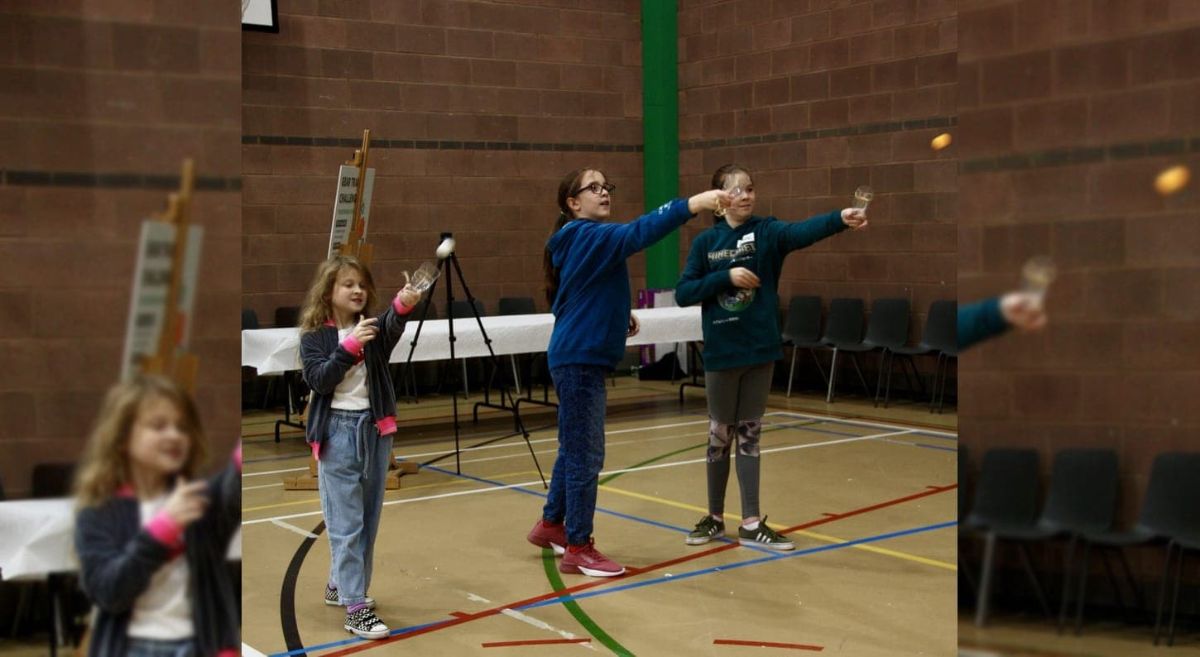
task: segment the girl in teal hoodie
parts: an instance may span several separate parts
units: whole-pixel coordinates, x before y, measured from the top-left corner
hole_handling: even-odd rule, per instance
[[[816,216],[798,223],[754,216],[755,188],[747,170],[731,163],[718,169],[712,177],[712,188],[732,190],[734,197],[723,218],[693,241],[684,271],[676,288],[675,299],[680,306],[702,303],[705,375],[710,425],[707,458],[708,511],[685,541],[690,545],[703,545],[724,532],[723,514],[725,494],[730,468],[730,450],[736,439],[738,451],[736,466],[742,503],[742,520],[738,542],[780,550],[794,550],[794,543],[768,527],[758,508],[760,460],[759,439],[775,361],[783,357],[778,321],[778,280],[786,255],[847,229],[867,226],[865,210],[845,209]]]
[[[597,169],[578,169],[565,176],[559,186],[557,198],[560,214],[545,250],[544,264],[548,299],[556,319],[547,353],[550,371],[558,397],[559,449],[543,514],[526,538],[532,543],[563,556],[559,571],[605,577],[624,574],[624,568],[595,549],[592,534],[599,475],[604,458],[605,379],[624,355],[626,337],[638,329],[630,313],[630,289],[626,259],[661,239],[704,209],[716,209],[719,203],[728,206],[729,194],[713,189],[687,199],[676,199],[627,224],[609,223],[611,196],[616,187]]]

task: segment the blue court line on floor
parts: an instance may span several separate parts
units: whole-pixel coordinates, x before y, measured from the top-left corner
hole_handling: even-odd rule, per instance
[[[914,446],[942,451],[947,451],[956,453],[959,451],[957,448],[940,446],[935,445],[931,445],[919,443],[908,443]]]
[[[523,611],[562,603],[571,600],[576,601],[648,586],[689,579],[703,575],[732,570],[739,568],[851,547],[857,545],[877,542],[894,538],[957,526],[957,521],[945,522],[886,533],[838,543],[784,553],[771,552],[769,556],[691,571],[668,577],[663,576],[647,580],[579,594],[564,596],[512,608],[518,611]],[[335,642],[327,643],[286,652],[273,653],[269,657],[293,657],[308,651],[317,651],[366,641],[358,637]],[[429,623],[394,629],[388,635],[393,636],[448,622],[444,620]]]
[[[881,437],[880,442],[883,442],[911,446],[937,450],[941,451],[958,452],[958,448],[927,444]]]
[[[678,581],[716,572],[721,572],[758,564],[824,552],[910,535],[957,526],[957,520],[876,535],[844,542],[784,553],[776,553],[769,556],[667,576],[663,576],[648,580],[580,594],[563,596],[558,598],[533,603],[515,608],[519,610],[527,610],[559,603],[569,600],[580,600],[662,583]]]
[[[617,517],[669,530],[678,533],[689,534],[693,529],[675,526],[646,518],[623,513],[597,506],[596,511]],[[433,470],[437,472],[494,486],[507,486],[504,483],[464,474],[458,473],[433,466],[425,466],[425,468]],[[546,498],[548,494],[537,491],[520,488],[510,488],[510,490],[542,498]],[[772,553],[767,549],[754,546],[744,546],[765,553]],[[733,540],[726,537],[721,542],[733,542]]]
[[[317,651],[330,649],[363,642],[367,640],[356,637],[300,648],[284,652],[271,653],[268,657],[292,657],[312,651]],[[393,636],[426,628],[432,626],[441,624],[447,621],[437,621],[434,622],[394,629],[389,632],[389,636]]]

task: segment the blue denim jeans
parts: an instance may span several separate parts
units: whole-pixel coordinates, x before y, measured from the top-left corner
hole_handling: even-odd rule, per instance
[[[129,637],[126,657],[193,657],[193,639],[171,640],[161,640],[145,639]]]
[[[370,583],[372,571],[373,549],[378,530],[389,462],[393,443],[392,436],[380,437],[368,411],[346,411],[335,409],[331,413],[328,434],[320,452],[319,471],[320,498],[330,544],[331,562],[329,583],[337,587],[341,605],[350,605],[364,602]]]
[[[582,545],[587,543],[592,534],[597,495],[598,475],[604,464],[606,389],[607,367],[588,365],[566,365],[550,369],[559,402],[558,415],[559,448],[542,517],[551,522],[564,522],[569,545]]]

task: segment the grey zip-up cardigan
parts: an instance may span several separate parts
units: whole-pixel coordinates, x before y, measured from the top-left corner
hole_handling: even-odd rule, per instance
[[[395,416],[396,406],[395,395],[388,367],[390,355],[402,336],[408,315],[412,309],[403,305],[397,297],[377,319],[380,330],[376,338],[363,345],[350,335],[339,343],[337,327],[330,321],[320,328],[301,334],[300,347],[304,380],[311,389],[306,426],[306,439],[319,459],[320,444],[326,438],[334,390],[341,383],[347,372],[360,358],[365,359],[367,370],[367,386],[372,418],[380,434],[385,436],[396,432]]]
[[[99,505],[78,510],[75,527],[75,548],[80,561],[81,585],[98,611],[91,629],[88,657],[112,657],[126,654],[128,647],[128,627],[135,601],[146,589],[154,572],[180,553],[140,521],[139,500],[128,486],[113,498]],[[237,655],[240,644],[240,604],[227,557],[230,541],[241,520],[240,451],[236,460],[208,481],[209,506],[204,515],[183,530],[183,555],[188,561],[194,631],[194,654],[198,657]]]

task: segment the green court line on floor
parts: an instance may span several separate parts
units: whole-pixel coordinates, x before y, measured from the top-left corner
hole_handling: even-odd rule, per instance
[[[634,655],[608,634],[573,600],[564,600],[563,605],[588,633],[620,657],[634,657]],[[556,593],[563,591],[566,587],[558,570],[556,559],[553,550],[549,548],[542,548],[542,559],[547,578]]]

